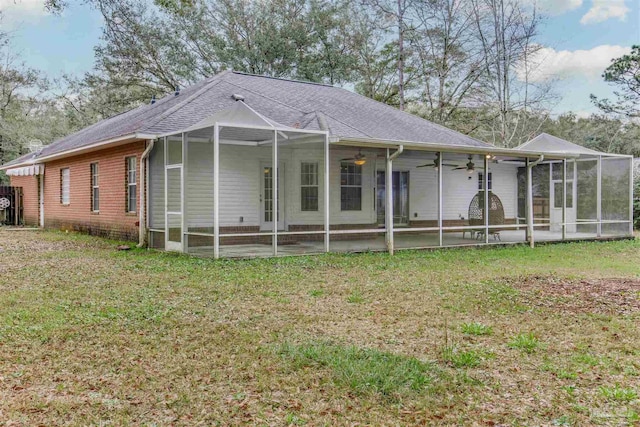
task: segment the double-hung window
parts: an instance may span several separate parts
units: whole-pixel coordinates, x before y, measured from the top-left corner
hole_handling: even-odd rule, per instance
[[[70,205],[70,172],[69,168],[61,168],[60,171],[60,200],[61,204],[66,205]]]
[[[319,192],[318,183],[318,163],[313,163],[303,162],[301,165],[301,211],[318,211],[318,196]]]
[[[91,210],[94,212],[99,212],[99,168],[98,163],[91,163],[90,167],[91,179]]]
[[[126,212],[131,213],[135,213],[137,209],[137,165],[135,156],[126,157]]]
[[[362,166],[349,162],[341,162],[341,211],[358,211],[362,209]]]
[[[478,176],[478,190],[483,191],[484,189],[484,173],[479,171]],[[491,192],[492,188],[492,174],[490,171],[488,174],[488,188]]]
[[[563,187],[562,183],[563,175],[563,165],[561,161],[557,163],[552,163],[552,180],[554,192],[554,208],[561,209],[563,205]],[[566,208],[573,208],[573,192],[574,162],[567,162],[566,189]]]

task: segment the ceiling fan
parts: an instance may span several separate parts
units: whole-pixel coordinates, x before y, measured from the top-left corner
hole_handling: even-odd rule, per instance
[[[474,173],[476,168],[471,155],[469,155],[468,159],[469,161],[463,166],[459,166],[452,169],[454,170],[465,170],[470,174]],[[478,168],[481,169],[485,169],[482,167]]]
[[[364,165],[366,162],[366,156],[362,154],[360,148],[359,151],[354,157],[341,159],[341,161],[348,161],[352,162],[357,165]]]
[[[437,152],[434,159],[433,163],[429,163],[421,165],[416,166],[417,168],[428,167],[433,167],[437,172],[438,168],[440,154],[441,153]],[[459,165],[451,164],[444,164],[443,162],[443,166],[455,167]]]

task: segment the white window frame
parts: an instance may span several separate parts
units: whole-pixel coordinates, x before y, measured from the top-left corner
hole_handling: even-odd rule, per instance
[[[341,191],[340,196],[340,205],[341,211],[362,211],[363,198],[362,183],[363,178],[364,174],[362,165],[357,165],[351,162],[347,161],[343,161],[340,165],[340,187]],[[344,209],[342,203],[342,190],[345,188],[360,188],[360,204],[359,208],[355,209]],[[352,166],[360,172],[357,175],[359,175],[360,184],[349,184],[348,182],[343,184],[342,179],[342,169],[345,164],[347,167]],[[355,171],[353,174],[347,172],[347,182],[349,175],[356,175]]]
[[[125,158],[126,166],[126,182],[127,186],[126,191],[126,213],[137,213],[137,199],[138,195],[137,188],[137,156],[130,156]],[[131,197],[132,187],[134,188],[135,194],[133,199],[134,203],[133,210],[131,207]],[[133,181],[132,178],[132,173],[133,175]]]
[[[99,204],[99,166],[98,162],[94,162],[90,164],[91,186],[91,211],[94,213],[98,213],[100,209]]]
[[[478,190],[483,191],[484,191],[484,172],[478,172]],[[488,187],[489,191],[492,191],[492,172],[488,172]]]
[[[60,203],[65,206],[70,205],[70,170],[67,166],[67,168],[60,168]]]
[[[319,209],[319,171],[318,162],[301,162],[300,171],[300,210],[303,212],[317,212]],[[305,209],[304,203],[303,190],[305,188],[316,188],[316,204],[315,209]],[[310,183],[304,183],[304,175],[313,177]],[[309,166],[313,170],[309,173]],[[305,172],[305,166],[307,167]]]

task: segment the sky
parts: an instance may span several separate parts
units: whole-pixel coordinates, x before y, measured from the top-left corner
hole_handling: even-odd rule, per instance
[[[556,114],[571,111],[583,117],[597,111],[588,97],[592,93],[600,97],[611,97],[613,88],[602,80],[601,75],[612,59],[629,52],[632,44],[640,44],[640,0],[520,0],[531,3],[535,2],[544,13],[545,18],[537,39],[541,46],[533,61],[537,64],[531,78],[540,83],[553,81],[558,100],[552,111]],[[52,79],[65,74],[80,75],[92,69],[94,61],[93,47],[100,42],[102,20],[98,12],[76,1],[59,17],[44,12],[43,0],[0,0],[0,9],[3,15],[2,27],[12,33],[14,51],[21,56],[28,66],[41,70]]]

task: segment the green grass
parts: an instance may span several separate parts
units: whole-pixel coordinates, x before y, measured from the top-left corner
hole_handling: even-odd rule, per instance
[[[372,394],[387,398],[397,398],[412,393],[416,393],[427,390],[437,372],[436,367],[432,364],[424,362],[412,357],[394,354],[373,349],[364,349],[351,346],[345,346],[331,343],[315,342],[306,344],[296,345],[285,343],[279,347],[278,353],[292,364],[296,369],[311,368],[327,368],[330,372],[333,382],[339,386],[346,387],[357,394]]]
[[[638,393],[634,389],[630,388],[624,388],[616,384],[611,387],[601,386],[599,389],[600,394],[609,401],[626,402],[630,402],[634,400],[638,399]]]
[[[638,422],[640,380],[640,307],[636,298],[640,289],[640,241],[577,243],[539,246],[535,250],[522,246],[475,250],[400,251],[394,256],[376,253],[233,261],[204,259],[140,249],[116,251],[117,242],[69,233],[0,231],[0,418],[8,425],[469,425],[479,420],[492,425],[630,425]]]
[[[532,333],[527,333],[525,334],[519,334],[513,337],[508,343],[508,347],[512,349],[518,349],[526,353],[532,353],[537,350],[540,345],[539,339]]]
[[[471,335],[479,336],[486,335],[492,335],[493,331],[492,327],[478,322],[474,322],[470,323],[465,323],[461,325],[461,330],[464,334]]]
[[[448,362],[453,366],[457,368],[474,368],[479,366],[482,362],[483,358],[480,352],[473,350],[462,351],[457,348],[452,346],[448,346],[443,349],[442,357],[444,361]]]
[[[354,290],[348,295],[347,300],[347,302],[353,304],[360,304],[364,302],[365,302],[365,298],[359,290]]]

